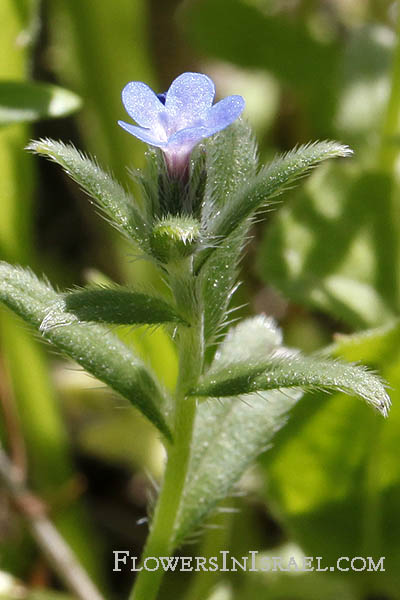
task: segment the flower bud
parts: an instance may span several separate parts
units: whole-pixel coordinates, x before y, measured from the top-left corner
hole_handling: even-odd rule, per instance
[[[150,242],[153,254],[158,260],[164,263],[176,262],[191,255],[195,250],[200,239],[200,224],[197,220],[190,217],[176,216],[178,217],[168,217],[159,221],[155,226],[151,235]]]

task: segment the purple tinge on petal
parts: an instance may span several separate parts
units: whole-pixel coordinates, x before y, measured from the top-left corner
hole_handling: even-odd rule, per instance
[[[118,124],[129,133],[133,135],[142,141],[148,144],[162,148],[167,146],[167,140],[161,140],[150,130],[132,125],[123,121],[118,121]]]
[[[175,79],[166,93],[157,95],[143,82],[131,82],[126,85],[122,93],[122,99],[127,112],[139,126],[120,121],[119,125],[128,132],[144,142],[162,149],[170,174],[179,177],[186,177],[188,173],[189,158],[192,150],[202,139],[208,137],[230,125],[241,115],[245,105],[244,99],[240,96],[230,96],[212,106],[215,90],[212,80],[203,74],[187,72]]]
[[[196,144],[209,135],[207,127],[201,126],[190,128],[182,129],[173,135],[168,139],[168,149],[176,149],[183,148],[192,150]]]
[[[238,95],[234,95],[225,98],[213,106],[209,111],[204,121],[204,125],[211,132],[207,135],[211,135],[225,128],[231,124],[240,116],[244,109],[245,105],[244,99]]]
[[[197,127],[193,128],[188,128],[180,130],[169,138],[167,146],[163,150],[166,162],[170,175],[177,178],[184,179],[188,177],[189,169],[189,163],[190,155],[195,145],[208,135],[208,130],[204,127]]]
[[[122,99],[125,109],[133,120],[140,126],[157,130],[159,127],[159,119],[161,114],[165,111],[165,107],[151,88],[142,82],[134,82],[127,83],[122,92]]]
[[[210,78],[203,74],[187,72],[182,74],[173,81],[166,95],[165,105],[169,118],[170,123],[174,125],[174,131],[195,125],[205,116],[212,105],[215,93],[215,88],[214,84]]]

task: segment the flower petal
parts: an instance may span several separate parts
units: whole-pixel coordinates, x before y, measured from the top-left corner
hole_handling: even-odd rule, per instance
[[[125,109],[133,120],[140,126],[157,130],[159,129],[160,115],[165,112],[165,107],[151,88],[142,82],[135,81],[127,84],[122,91],[122,99]]]
[[[173,81],[166,95],[165,105],[168,115],[169,124],[174,127],[174,131],[196,124],[203,118],[212,105],[215,93],[215,88],[214,84],[210,78],[203,74],[187,72],[182,74]]]
[[[191,149],[199,142],[205,137],[212,134],[208,133],[208,128],[201,126],[190,128],[182,129],[170,137],[168,141],[167,149],[179,150],[181,148],[186,150],[189,148]]]
[[[213,106],[209,111],[204,120],[204,126],[210,131],[209,135],[220,131],[231,124],[240,116],[244,109],[245,105],[244,99],[238,95],[234,95],[225,98]]]
[[[118,124],[129,133],[133,135],[142,141],[148,144],[162,148],[166,146],[167,142],[159,139],[151,130],[139,127],[133,125],[122,121],[118,121]]]

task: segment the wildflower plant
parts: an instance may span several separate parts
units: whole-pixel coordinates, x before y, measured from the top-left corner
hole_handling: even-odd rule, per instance
[[[268,446],[274,434],[286,421],[289,411],[307,389],[340,390],[360,397],[386,417],[391,404],[381,379],[364,367],[331,359],[328,352],[305,356],[300,351],[284,347],[280,331],[273,319],[261,314],[229,327],[229,303],[237,285],[238,265],[252,223],[259,214],[275,205],[277,195],[322,161],[352,154],[349,148],[331,140],[303,145],[263,166],[259,167],[255,140],[246,121],[241,118],[245,100],[239,96],[230,96],[213,105],[215,88],[208,76],[187,72],[176,79],[166,93],[157,95],[142,82],[130,82],[122,92],[124,107],[136,124],[118,122],[125,130],[150,145],[145,169],[137,175],[142,197],[140,203],[93,160],[70,145],[47,139],[31,142],[29,149],[56,162],[85,190],[112,225],[156,265],[171,291],[164,297],[122,286],[90,287],[60,293],[27,269],[0,263],[0,299],[32,326],[49,342],[132,403],[158,429],[167,457],[162,487],[151,518],[150,531],[143,557],[170,556],[198,527],[232,489],[249,464]],[[175,392],[171,397],[145,363],[111,329],[115,324],[128,325],[144,324],[164,326],[175,340],[179,359],[179,372]],[[157,596],[162,576],[162,571],[140,571],[130,599],[151,600]]]

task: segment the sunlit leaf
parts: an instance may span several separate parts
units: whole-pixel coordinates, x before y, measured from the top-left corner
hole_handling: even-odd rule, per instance
[[[48,311],[41,325],[41,330],[45,332],[50,328],[82,322],[105,323],[122,325],[172,323],[183,322],[174,308],[163,299],[117,286],[111,287],[80,289],[64,293]]]
[[[55,345],[58,349],[77,362],[89,372],[126,398],[144,414],[167,438],[171,436],[163,414],[164,404],[164,396],[153,376],[141,360],[113,334],[103,325],[81,323],[48,329],[43,333],[44,338]],[[20,316],[38,331],[50,307],[54,305],[59,296],[48,283],[40,281],[30,271],[2,262],[0,266],[0,300]]]
[[[275,286],[288,297],[299,303],[309,305],[325,311],[357,328],[377,326],[389,321],[397,314],[400,304],[400,274],[399,270],[400,244],[400,231],[397,220],[393,218],[393,211],[398,209],[398,190],[386,175],[376,172],[367,172],[361,175],[336,166],[316,171],[301,192],[275,216],[267,230],[258,261],[258,270],[265,281]]]
[[[240,120],[209,140],[206,146],[206,163],[207,175],[202,212],[203,228],[209,229],[214,218],[225,204],[229,203],[237,190],[247,184],[257,171],[257,147],[251,128],[244,120]],[[212,254],[201,274],[200,283],[204,300],[204,329],[206,342],[213,341],[218,330],[227,318],[227,308],[237,280],[239,259],[245,243],[250,221],[246,221],[226,238]]]
[[[348,364],[341,361],[322,358],[315,356],[305,356],[298,352],[284,350],[269,355],[264,358],[259,353],[255,353],[245,362],[239,362],[227,361],[209,370],[192,391],[192,395],[203,397],[224,397],[282,388],[299,388],[305,391],[319,390],[342,391],[350,395],[356,395],[360,397],[386,417],[390,407],[390,400],[384,385],[378,376],[368,371],[365,367]]]
[[[2,80],[0,83],[0,125],[19,122],[30,122],[39,120],[66,116],[78,110],[81,106],[81,100],[77,95],[70,91],[54,85],[34,82],[18,81],[6,81]]]
[[[268,476],[268,489],[265,493],[268,502],[279,507],[279,515],[308,556],[323,556],[326,564],[334,564],[338,556],[342,556],[344,547],[346,556],[370,556],[377,562],[381,556],[386,557],[383,566],[385,571],[348,573],[355,585],[367,585],[381,595],[396,596],[400,581],[397,566],[400,559],[398,541],[400,534],[400,520],[397,509],[400,499],[400,476],[398,466],[398,442],[400,418],[399,392],[400,388],[400,329],[397,321],[390,325],[351,336],[343,336],[331,350],[334,355],[348,360],[366,362],[375,367],[390,384],[393,404],[389,419],[385,420],[339,393],[325,397],[318,393],[307,394],[293,410],[292,417],[286,428],[278,434],[271,452],[261,457]]]

